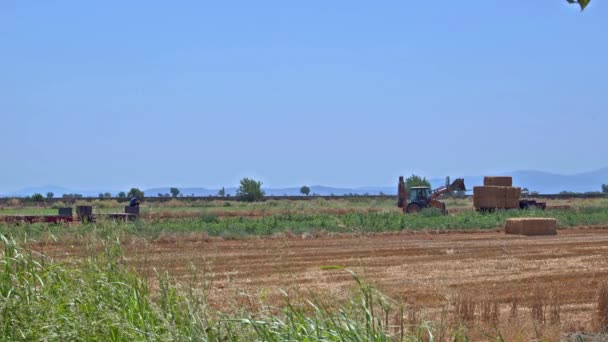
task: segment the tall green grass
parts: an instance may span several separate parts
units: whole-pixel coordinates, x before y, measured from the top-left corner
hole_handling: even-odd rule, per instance
[[[0,335],[2,340],[94,340],[124,341],[133,340],[173,340],[189,336],[207,338],[206,325],[195,308],[190,308],[183,297],[161,292],[160,305],[151,300],[149,285],[124,265],[119,244],[107,243],[104,253],[90,257],[76,267],[66,267],[24,248],[20,248],[14,241],[2,236],[4,247],[0,261],[0,294],[2,304],[0,308]]]

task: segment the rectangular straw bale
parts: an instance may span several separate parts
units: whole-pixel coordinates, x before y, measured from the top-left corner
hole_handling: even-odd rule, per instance
[[[517,187],[506,187],[505,200],[505,204],[504,208],[509,209],[514,209],[519,208],[519,202],[521,195],[521,188]]]
[[[513,234],[530,236],[537,235],[557,235],[557,224],[556,219],[552,218],[510,218],[506,220],[505,229],[505,234]]]
[[[511,187],[512,185],[512,177],[508,176],[487,176],[485,177],[484,178],[484,185],[487,186],[504,186]]]
[[[474,189],[474,207],[478,209],[488,209],[503,208],[505,207],[506,191],[506,187],[496,186],[475,186]]]

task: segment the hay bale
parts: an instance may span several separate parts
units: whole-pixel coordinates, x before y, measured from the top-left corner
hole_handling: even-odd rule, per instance
[[[506,220],[505,229],[505,234],[513,234],[530,236],[537,235],[557,235],[557,224],[556,219],[550,218],[511,218]]]
[[[511,187],[512,185],[512,177],[508,176],[488,176],[484,177],[484,186],[502,186]]]
[[[519,208],[519,202],[521,195],[521,188],[517,187],[506,187],[505,192],[505,204],[504,208],[507,209],[514,209]]]
[[[474,192],[474,204],[475,208],[480,209],[489,209],[504,208],[505,206],[506,191],[505,187],[495,186],[477,186],[473,188]]]
[[[477,209],[515,209],[519,208],[519,202],[521,195],[521,188],[517,187],[501,186],[478,186],[474,188],[474,207]]]

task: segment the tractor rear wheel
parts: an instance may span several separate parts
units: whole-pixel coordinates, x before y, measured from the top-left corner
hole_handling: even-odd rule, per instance
[[[406,213],[420,213],[421,209],[422,209],[420,205],[421,204],[415,203],[411,203],[407,206],[406,211]]]

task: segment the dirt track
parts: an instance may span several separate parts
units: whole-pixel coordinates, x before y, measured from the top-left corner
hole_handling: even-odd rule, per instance
[[[312,289],[332,298],[345,298],[354,284],[351,276],[345,270],[327,269],[327,266],[344,266],[376,285],[382,292],[397,300],[424,307],[441,307],[452,295],[468,293],[477,298],[489,298],[506,304],[517,298],[523,307],[536,290],[558,291],[562,305],[562,315],[574,320],[589,321],[599,282],[608,279],[608,229],[560,229],[558,236],[525,237],[505,235],[499,232],[432,234],[379,234],[360,236],[341,236],[260,238],[241,241],[217,241],[195,236],[183,237],[165,237],[150,243],[135,242],[126,246],[129,263],[146,274],[153,275],[152,269],[167,270],[182,280],[187,279],[189,262],[207,273],[212,280],[210,298],[213,305],[224,306],[224,301],[241,291],[258,296],[262,293],[277,294],[279,289]],[[49,251],[56,256],[78,253],[78,246],[56,245]]]

